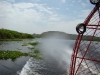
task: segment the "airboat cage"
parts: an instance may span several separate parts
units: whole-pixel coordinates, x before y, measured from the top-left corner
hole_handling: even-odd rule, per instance
[[[78,37],[77,35],[76,41],[74,46],[73,51],[71,58],[71,62],[70,67],[69,75],[100,75],[100,0],[99,3],[96,3],[94,8],[85,20],[84,23],[79,24],[76,28],[76,29],[78,33]],[[80,26],[79,28],[80,25],[83,29],[83,31],[79,30]]]

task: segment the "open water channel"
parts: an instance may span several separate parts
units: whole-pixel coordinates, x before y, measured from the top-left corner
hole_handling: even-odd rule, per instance
[[[68,40],[62,39],[58,40],[52,39],[39,39],[36,41],[38,41],[43,44],[41,44],[36,47],[41,50],[39,51],[44,55],[42,56],[46,59],[43,60],[37,59],[27,56],[22,56],[18,58],[14,61],[13,61],[10,59],[4,60],[0,60],[0,75],[68,75],[69,67],[70,63],[70,59],[74,44],[75,40]],[[15,50],[23,52],[31,52],[31,50],[27,47],[31,47],[31,45],[25,46],[21,46],[25,43],[32,42],[35,40],[25,40],[21,41],[0,41],[0,43],[3,43],[0,46],[0,50]]]

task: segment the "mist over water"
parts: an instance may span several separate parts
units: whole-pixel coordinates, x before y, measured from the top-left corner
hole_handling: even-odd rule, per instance
[[[60,37],[57,35],[58,36],[54,35],[52,36],[51,36],[44,38],[37,39],[37,40],[39,43],[36,48],[39,50],[40,50],[41,55],[43,56],[44,60],[39,60],[32,58],[30,58],[24,66],[19,74],[20,75],[68,75],[70,63],[71,56],[73,48],[74,42],[73,40],[69,40],[65,39],[64,38],[60,36]]]
[[[70,44],[70,40],[67,40],[60,37],[60,39],[57,34],[57,38],[55,34],[55,36],[51,36],[50,38],[50,36],[47,38],[43,38],[39,41],[40,43],[38,46],[38,47],[40,51],[43,55],[43,57],[46,59],[44,60],[53,61],[51,62],[56,61],[56,65],[57,63],[59,67],[64,70],[69,70],[70,61],[73,47],[72,44],[71,42]]]

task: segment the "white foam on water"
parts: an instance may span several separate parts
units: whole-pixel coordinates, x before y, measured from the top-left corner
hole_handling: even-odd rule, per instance
[[[49,59],[50,61],[52,57],[53,59],[58,61],[58,63],[61,67],[59,68],[65,69],[69,72],[70,63],[72,51],[73,50],[73,46],[72,49],[69,45],[69,42],[65,40],[61,39],[50,38],[48,39],[43,39],[41,40],[39,45],[38,46],[40,50],[41,53],[43,54],[44,58],[49,57]],[[22,69],[22,70],[19,75],[40,75],[37,71],[39,70],[37,69],[42,69],[42,67],[38,65],[40,63],[37,61],[33,61],[32,57],[31,59],[30,57],[29,61],[27,61],[23,68]],[[91,68],[90,69],[90,70],[93,74],[100,75],[100,73],[99,73],[95,71]],[[82,67],[84,67],[81,69],[85,70],[83,69],[87,69],[87,67],[85,63],[82,63]],[[86,70],[85,73],[88,73],[88,70]],[[88,65],[90,66],[93,64]]]
[[[33,58],[30,58],[26,63],[19,74],[20,75],[41,75],[36,72],[40,67],[38,64],[38,61],[33,61]]]
[[[70,43],[71,43],[69,40],[63,39],[63,37],[59,35],[51,35],[53,36],[48,36],[47,40],[46,38],[41,38],[40,42],[39,40],[40,44],[37,46],[44,58],[50,61],[55,60],[57,61],[57,63],[60,67],[60,69],[66,70],[67,72],[67,69],[69,73],[69,71],[70,63],[72,51],[73,49],[73,47],[70,47]],[[38,66],[37,60],[36,62],[34,61],[36,63],[33,63],[33,62],[30,58],[28,62],[27,60],[27,62],[24,66],[20,74],[18,75],[41,75],[37,73],[37,70],[39,70],[35,68],[41,68],[41,69],[43,68],[39,67]]]

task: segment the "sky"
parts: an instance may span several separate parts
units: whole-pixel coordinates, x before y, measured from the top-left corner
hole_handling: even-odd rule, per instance
[[[93,9],[94,5],[93,5],[88,1],[90,0],[0,0],[0,28],[3,28],[17,31],[27,33],[34,34],[32,33],[40,34],[44,32],[51,31],[58,31],[65,32],[71,34],[77,34],[76,29],[77,24],[82,23],[83,23],[85,19],[91,11]]]

